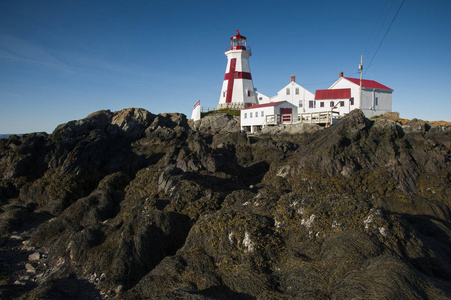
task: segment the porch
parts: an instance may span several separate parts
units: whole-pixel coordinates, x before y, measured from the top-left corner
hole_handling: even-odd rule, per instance
[[[296,124],[305,123],[316,124],[327,127],[336,122],[339,117],[339,112],[331,111],[326,111],[322,112],[304,113],[291,114],[267,115],[265,121],[265,126],[271,125],[288,124]]]

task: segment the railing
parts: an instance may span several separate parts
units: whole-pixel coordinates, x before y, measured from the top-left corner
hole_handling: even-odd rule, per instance
[[[216,110],[216,108],[206,107],[201,107],[201,112],[207,112]]]
[[[293,114],[271,115],[266,115],[266,125],[291,124],[307,123],[322,124],[329,125],[327,124],[332,124],[333,120],[339,119],[339,112],[329,111],[322,112],[306,113]]]
[[[245,46],[230,46],[225,48],[226,50],[226,52],[232,50],[244,50],[251,51],[251,49],[248,45],[247,47]]]

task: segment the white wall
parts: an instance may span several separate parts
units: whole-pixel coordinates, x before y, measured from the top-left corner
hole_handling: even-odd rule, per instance
[[[256,95],[254,90],[253,81],[248,79],[234,79],[233,89],[232,96],[232,103],[247,103],[258,104],[257,100]],[[251,56],[251,52],[246,50],[230,50],[225,53],[228,59],[225,74],[230,73],[230,66],[232,58],[236,58],[235,72],[244,72],[251,73],[249,63],[249,57]],[[218,107],[226,103],[227,94],[228,80],[224,80],[223,83],[220,95]],[[247,91],[250,91],[250,95],[248,97]]]
[[[246,126],[261,126],[265,125],[266,116],[269,115],[273,115],[275,110],[275,106],[270,106],[272,107],[267,107],[252,109],[241,110],[241,127]],[[263,115],[262,117],[262,113],[263,111]]]
[[[270,102],[270,97],[267,96],[263,94],[258,92],[259,91],[254,92],[256,93],[256,97],[257,97],[258,104],[265,104]]]
[[[312,108],[309,107],[309,103],[307,103],[307,108],[305,112],[307,113],[320,112],[331,111],[332,107],[331,106],[331,102],[335,102],[332,104],[336,105],[341,101],[345,102],[344,103],[344,107],[339,104],[335,109],[332,110],[335,112],[339,112],[340,116],[343,116],[349,113],[351,110],[356,108],[356,106],[355,105],[351,105],[349,99],[334,99],[332,100],[317,100],[313,102],[315,103],[316,101],[316,107]],[[324,107],[321,107],[321,102],[324,103]]]
[[[357,85],[344,78],[341,78],[328,89],[334,89],[351,88],[351,97],[354,97],[354,103],[355,105],[351,107],[351,110],[357,108],[361,109],[368,118],[378,115],[384,114],[388,112],[392,111],[392,91],[380,89],[364,88],[362,90],[362,100],[360,100],[360,89],[359,85]],[[377,99],[377,105],[376,102],[376,97]]]
[[[360,89],[359,85],[357,85],[343,78],[340,78],[339,80],[332,85],[329,89],[341,89],[350,88],[351,90],[351,97],[354,97],[354,109],[357,108],[361,108],[360,93]]]
[[[201,119],[201,107],[202,106],[198,105],[193,109],[192,113],[191,118],[192,119],[195,121],[197,121]]]
[[[303,112],[307,104],[308,106],[308,101],[314,99],[314,94],[304,88],[295,82],[292,81],[278,92],[277,98],[272,101],[287,101],[291,103],[295,106],[299,108],[298,112]],[[296,95],[296,87],[300,91]],[[291,92],[287,96],[287,89]]]
[[[265,125],[267,115],[271,115],[280,114],[280,108],[292,108],[292,114],[298,113],[298,108],[290,103],[285,102],[275,106],[255,108],[255,109],[250,108],[241,110],[241,128],[244,126],[261,126]],[[263,111],[263,116],[262,114]],[[252,118],[251,116],[252,113]]]

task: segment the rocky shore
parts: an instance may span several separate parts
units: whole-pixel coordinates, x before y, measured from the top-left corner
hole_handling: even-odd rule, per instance
[[[451,125],[414,120],[407,122],[391,117],[369,120],[357,109],[326,130],[313,126],[298,128],[269,128],[258,135],[251,136],[239,131],[239,119],[225,115],[215,115],[191,124],[183,114],[154,114],[142,109],[131,108],[116,112],[99,111],[83,119],[60,125],[52,134],[36,133],[0,139],[0,299],[397,299],[451,299]]]

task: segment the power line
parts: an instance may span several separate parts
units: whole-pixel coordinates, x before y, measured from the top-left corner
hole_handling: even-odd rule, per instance
[[[365,46],[363,54],[364,56],[369,55],[370,50],[372,47],[383,26],[388,15],[388,12],[390,12],[394,2],[392,1],[390,6],[387,10],[387,12],[386,12],[386,8],[388,7],[387,3],[388,5],[389,0],[385,0],[384,6],[377,20],[378,20],[375,24]]]
[[[300,83],[298,84],[303,86],[306,85],[318,85],[322,84],[331,83],[335,82],[337,80],[332,80],[330,81],[325,82],[313,83]],[[351,76],[352,76],[359,73],[360,72],[355,72],[355,73],[348,75]]]
[[[372,63],[372,62],[377,54],[380,48],[388,33],[398,14],[405,1],[406,0],[403,0],[397,11],[388,28],[377,49],[366,69],[364,75],[365,75]]]

